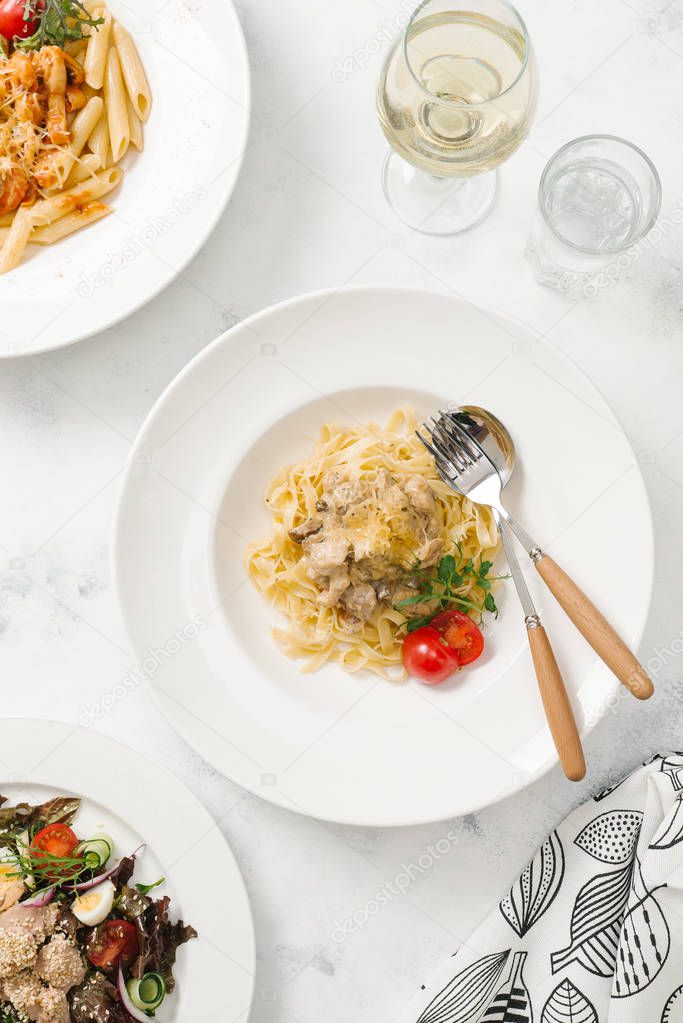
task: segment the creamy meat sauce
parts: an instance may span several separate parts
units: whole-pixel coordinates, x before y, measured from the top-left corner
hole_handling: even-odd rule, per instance
[[[390,606],[415,596],[421,584],[414,571],[435,566],[444,553],[435,495],[428,482],[421,476],[395,477],[386,470],[379,470],[373,478],[352,479],[332,472],[325,477],[323,494],[316,506],[316,514],[289,532],[290,538],[301,546],[307,575],[320,587],[319,601],[322,606],[338,608],[341,624],[350,632],[359,631],[380,603]],[[423,615],[434,609],[433,604],[419,603],[400,610],[408,617]]]

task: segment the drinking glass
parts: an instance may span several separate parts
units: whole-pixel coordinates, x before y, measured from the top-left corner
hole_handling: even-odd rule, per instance
[[[384,165],[383,184],[388,201],[401,220],[420,232],[445,235],[459,232],[476,224],[490,211],[497,191],[496,168],[513,154],[529,132],[537,102],[537,69],[526,26],[517,11],[505,0],[425,0],[415,10],[404,33],[391,50],[379,81],[377,104],[380,123],[392,149]]]
[[[638,255],[638,246],[654,225],[661,209],[661,183],[656,169],[646,154],[630,142],[614,136],[591,135],[577,139],[565,145],[549,161],[540,180],[538,208],[526,250],[539,282],[578,298],[595,296],[604,286],[614,282]]]

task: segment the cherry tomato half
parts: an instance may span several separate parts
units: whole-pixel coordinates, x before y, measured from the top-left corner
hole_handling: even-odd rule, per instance
[[[58,880],[63,876],[69,876],[73,874],[73,865],[56,863],[52,864],[52,859],[59,860],[66,860],[74,858],[76,849],[80,841],[71,828],[64,824],[56,823],[40,829],[34,836],[30,845],[30,857],[36,864],[41,866],[43,875],[47,880]]]
[[[93,965],[104,969],[117,968],[119,964],[127,965],[139,955],[139,940],[137,930],[134,924],[126,920],[108,920],[94,932],[88,944],[87,957]]]
[[[38,27],[39,19],[35,18],[24,19],[24,13],[26,5],[25,0],[0,0],[0,34],[6,39],[10,40],[16,37],[24,39],[32,35]]]
[[[473,662],[480,656],[484,648],[484,639],[480,630],[468,615],[458,610],[446,610],[437,615],[430,624],[441,634],[449,647],[455,650],[459,666],[463,666]]]

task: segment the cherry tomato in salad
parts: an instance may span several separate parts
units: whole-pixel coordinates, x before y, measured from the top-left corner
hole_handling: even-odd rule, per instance
[[[459,668],[476,660],[483,652],[484,640],[481,632],[469,616],[458,610],[446,610],[437,615],[427,626],[422,627],[407,635],[403,644],[402,653],[404,665],[408,674],[429,685],[435,685],[441,683]]]
[[[68,860],[74,858],[79,842],[78,838],[71,828],[64,824],[57,823],[48,825],[35,833],[30,845],[30,857],[37,865],[42,866],[42,872],[44,877],[49,880],[58,880],[62,876],[69,876],[73,874],[73,866],[67,863],[61,864],[51,862],[53,858],[57,860]]]
[[[24,16],[26,5],[26,0],[0,0],[0,34],[6,39],[10,40],[16,37],[24,39],[32,35],[38,29],[39,19],[34,17],[24,21]],[[38,4],[40,10],[44,4]]]
[[[480,630],[468,615],[458,610],[446,610],[437,615],[430,624],[434,628],[441,633],[448,646],[456,651],[458,665],[463,666],[473,662],[480,656],[484,648],[484,639]]]
[[[126,920],[108,920],[95,931],[89,942],[87,950],[87,956],[91,963],[97,967],[104,969],[114,969],[120,965],[127,965],[139,955],[139,940],[137,930],[134,924]]]

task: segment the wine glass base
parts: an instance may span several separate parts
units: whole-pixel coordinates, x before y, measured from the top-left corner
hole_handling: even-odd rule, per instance
[[[494,206],[497,190],[497,172],[493,171],[467,178],[442,178],[419,170],[391,151],[385,161],[383,171],[383,187],[387,200],[398,217],[413,230],[431,235],[451,235],[467,230],[482,221]]]

